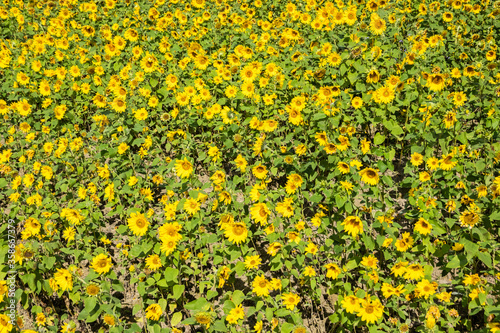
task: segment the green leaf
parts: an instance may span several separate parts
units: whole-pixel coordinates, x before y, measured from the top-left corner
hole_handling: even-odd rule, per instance
[[[210,307],[210,303],[204,298],[199,298],[195,300],[186,304],[184,307],[185,309],[190,310],[194,310],[207,311]]]
[[[175,285],[173,288],[173,295],[174,299],[178,300],[184,291],[185,290],[185,286],[183,285]]]
[[[179,272],[178,270],[174,268],[168,267],[165,271],[165,279],[168,281],[172,281],[177,280],[177,277]]]
[[[279,317],[284,317],[289,315],[290,314],[290,310],[286,309],[279,309],[275,311],[275,315]]]
[[[312,202],[317,203],[321,202],[323,198],[323,196],[319,194],[314,194],[309,200]]]
[[[476,244],[464,238],[459,242],[464,245],[464,249],[466,253],[468,261],[475,257],[479,252],[479,245]]]
[[[241,291],[239,290],[235,290],[232,295],[231,300],[233,301],[236,306],[240,304],[245,298],[245,294]]]
[[[87,297],[84,301],[84,310],[88,312],[89,313],[93,311],[97,304],[97,298],[93,297]]]
[[[500,211],[497,211],[493,213],[490,216],[490,220],[494,221],[496,220],[500,220]]]
[[[174,327],[179,324],[182,320],[183,317],[181,312],[177,312],[172,315],[171,322],[172,327]]]
[[[398,125],[396,121],[392,120],[387,120],[387,119],[383,121],[383,124],[394,136],[398,136],[404,133],[403,129]]]
[[[483,252],[479,251],[477,255],[480,261],[481,260],[488,268],[492,268],[492,258],[490,254],[486,252]]]
[[[374,138],[374,145],[378,145],[382,144],[385,140],[386,137],[383,135],[379,133],[376,133],[375,137]]]

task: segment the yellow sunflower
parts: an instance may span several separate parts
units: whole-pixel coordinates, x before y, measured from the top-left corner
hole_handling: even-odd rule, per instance
[[[358,234],[363,233],[363,224],[360,218],[356,216],[349,216],[344,219],[344,221],[340,224],[344,226],[344,230],[350,235],[355,238]]]
[[[235,244],[238,244],[245,241],[247,237],[248,233],[248,231],[245,223],[243,222],[233,222],[232,224],[226,227],[224,231],[225,235],[227,239]]]
[[[112,266],[111,259],[107,255],[103,254],[100,254],[93,258],[91,267],[98,273],[100,274],[109,272]]]
[[[130,217],[128,220],[128,225],[134,235],[138,236],[142,236],[146,234],[147,230],[148,230],[149,222],[145,216],[143,214],[134,212],[135,213],[131,213]]]
[[[176,160],[175,166],[175,170],[178,177],[183,178],[188,178],[193,172],[193,167],[192,163],[187,160],[187,158],[182,159],[184,160]]]
[[[359,172],[362,178],[362,181],[368,184],[373,186],[378,184],[379,180],[378,169],[368,168],[366,168]]]

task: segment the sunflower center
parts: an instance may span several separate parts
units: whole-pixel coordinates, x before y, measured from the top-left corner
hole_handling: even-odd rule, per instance
[[[233,228],[233,233],[238,236],[242,235],[243,234],[245,229],[244,226],[238,225],[234,225]]]
[[[365,310],[366,313],[371,314],[374,312],[374,307],[371,305],[370,305],[366,307]]]

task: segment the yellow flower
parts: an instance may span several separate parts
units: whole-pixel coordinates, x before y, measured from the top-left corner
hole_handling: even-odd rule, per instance
[[[432,225],[424,219],[423,218],[419,218],[419,219],[415,225],[414,230],[414,231],[418,232],[423,235],[427,235],[431,233],[432,227]]]
[[[73,282],[71,273],[66,269],[57,269],[57,273],[54,274],[54,279],[58,287],[62,290],[72,290],[73,286]]]
[[[340,224],[344,226],[344,230],[350,235],[355,239],[358,234],[363,233],[363,224],[360,218],[356,216],[349,216],[344,219],[344,221]]]
[[[134,117],[139,121],[141,121],[147,119],[148,115],[148,113],[145,108],[141,108],[137,110],[136,110],[134,114]]]
[[[265,166],[259,164],[252,169],[252,172],[256,178],[261,179],[267,178],[266,177],[268,172]]]
[[[225,237],[230,241],[237,245],[242,242],[245,242],[246,239],[248,234],[248,230],[245,223],[243,222],[233,222],[233,223],[227,226],[224,231]]]
[[[379,180],[379,178],[378,169],[368,168],[366,168],[359,172],[362,178],[362,181],[368,184],[373,186],[378,184]]]
[[[313,267],[311,266],[307,266],[304,270],[303,274],[308,277],[312,277],[316,276],[316,273]]]
[[[288,294],[283,294],[281,298],[283,302],[283,305],[285,305],[287,309],[292,310],[295,308],[295,307],[299,302],[301,298],[297,295],[293,293],[286,293]]]
[[[309,242],[305,249],[305,253],[308,254],[316,255],[318,251],[318,247],[314,244],[315,243]]]
[[[112,266],[111,259],[107,255],[100,253],[102,254],[100,254],[93,258],[91,267],[98,273],[100,274],[109,272]]]
[[[128,220],[128,225],[134,235],[139,236],[144,236],[148,230],[149,222],[145,216],[141,213],[133,212]]]
[[[193,172],[193,167],[192,163],[187,160],[187,158],[182,159],[184,160],[176,160],[175,166],[175,170],[177,174],[178,177],[183,178],[189,178],[190,176]]]
[[[158,321],[163,312],[159,304],[150,304],[146,309],[146,318],[156,321]]]
[[[360,309],[360,299],[353,295],[351,295],[344,297],[344,298],[341,302],[342,307],[346,310],[347,313],[355,313],[359,311]]]
[[[378,299],[374,300],[367,299],[361,301],[361,305],[358,312],[357,316],[361,317],[361,319],[369,324],[374,323],[380,319],[383,315],[384,307]]]
[[[148,256],[146,259],[146,266],[153,271],[155,271],[161,267],[162,267],[161,259],[160,258],[157,254],[155,254]]]

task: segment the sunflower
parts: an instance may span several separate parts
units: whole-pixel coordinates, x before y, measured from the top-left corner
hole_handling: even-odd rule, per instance
[[[281,243],[277,242],[273,242],[268,246],[267,253],[272,256],[275,256],[282,247],[283,246]],[[270,226],[274,227],[274,225],[272,223]]]
[[[327,270],[326,277],[329,278],[336,279],[341,272],[341,270],[338,265],[337,265],[334,263],[330,263],[324,266]]]
[[[453,101],[454,105],[458,107],[463,106],[466,101],[467,101],[467,97],[464,92],[455,92],[453,95]]]
[[[210,326],[212,322],[212,317],[211,313],[203,312],[199,312],[194,316],[197,323],[201,325],[204,325],[207,330]]]
[[[378,260],[377,258],[372,255],[371,255],[362,258],[361,265],[362,265],[369,268],[375,269],[377,268]]]
[[[442,16],[444,21],[447,22],[449,22],[453,20],[453,14],[450,12],[444,12]]]
[[[377,83],[380,79],[380,75],[378,71],[379,70],[373,69],[368,74],[366,80],[367,83]]]
[[[153,320],[158,321],[163,312],[159,304],[150,304],[146,310],[146,318]]]
[[[423,162],[423,157],[420,153],[416,152],[414,152],[411,157],[411,159],[410,161],[413,166],[420,166]]]
[[[71,273],[66,269],[57,269],[57,271],[54,275],[54,280],[58,287],[62,290],[72,290],[73,286],[73,282]]]
[[[243,81],[248,82],[253,82],[255,79],[259,74],[258,70],[251,65],[247,65],[241,70],[240,75]]]
[[[146,258],[146,264],[147,268],[153,271],[155,271],[161,267],[162,267],[162,265],[160,257],[156,254],[152,255],[151,255]]]
[[[363,100],[359,97],[354,97],[351,101],[351,105],[356,109],[358,109],[362,107],[363,105]]]
[[[259,165],[254,167],[252,170],[252,172],[255,177],[259,179],[263,179],[266,178],[268,172],[265,166],[264,166],[260,164]]]
[[[360,309],[360,299],[353,295],[351,295],[344,297],[344,298],[341,302],[342,307],[346,310],[347,313],[355,313],[359,311]]]
[[[432,283],[426,279],[424,279],[418,283],[416,287],[416,293],[418,293],[418,297],[422,297],[426,299],[430,296],[436,293],[437,285],[436,283]]]
[[[245,315],[244,311],[241,304],[230,310],[230,312],[226,318],[227,321],[231,324],[237,324],[238,320],[243,319]]]
[[[363,224],[360,218],[356,216],[349,216],[344,219],[344,221],[340,224],[344,226],[344,231],[345,231],[355,239],[358,234],[363,233]]]
[[[448,128],[446,129],[453,127],[456,121],[457,121],[456,114],[455,112],[449,111],[445,116],[443,120],[444,124],[445,124],[445,128]]]
[[[371,14],[370,29],[374,35],[381,35],[386,29],[386,22],[382,19],[375,13]]]
[[[165,253],[166,256],[170,255],[175,249],[178,243],[172,240],[168,240],[166,241],[162,241],[162,243],[160,249],[160,250]]]
[[[255,87],[253,83],[248,81],[247,81],[243,83],[240,88],[242,93],[245,97],[250,98],[253,96]]]
[[[350,172],[350,168],[348,164],[344,162],[338,162],[337,167],[337,168],[342,174],[346,174]]]
[[[384,307],[378,299],[372,300],[365,300],[361,301],[361,306],[357,315],[364,321],[370,324],[374,323],[380,319],[383,315]]]
[[[258,267],[262,262],[262,261],[259,255],[255,255],[253,256],[249,256],[245,257],[245,268],[250,269],[257,269]]]
[[[424,276],[424,271],[423,267],[419,264],[413,264],[408,266],[407,266],[404,274],[404,278],[408,280],[419,280],[423,278]]]
[[[440,160],[440,164],[439,167],[443,170],[448,171],[452,169],[456,166],[457,162],[453,161],[452,162],[453,154],[449,154],[445,156]]]
[[[111,315],[107,314],[103,316],[103,321],[109,326],[114,326],[115,324],[115,319],[113,315]]]
[[[265,297],[269,295],[269,289],[271,289],[271,285],[269,281],[262,275],[260,276],[256,276],[253,281],[252,284],[253,289],[252,290],[256,295],[260,297],[264,296]]]
[[[267,220],[269,215],[270,215],[270,211],[265,203],[257,203],[250,208],[250,212],[251,216],[254,220],[262,225],[263,225],[267,224]]]
[[[193,172],[193,166],[191,162],[187,160],[187,158],[182,159],[184,160],[176,160],[175,165],[175,170],[178,177],[183,178],[189,178],[190,176]]]
[[[378,169],[368,168],[366,168],[359,172],[362,178],[362,181],[368,184],[373,186],[378,184],[379,180]]]
[[[233,222],[231,225],[227,226],[225,230],[224,229],[225,237],[230,241],[234,243],[234,244],[238,244],[245,241],[247,237],[248,233],[248,230],[245,223],[243,222]]]
[[[133,212],[128,220],[128,225],[134,235],[139,236],[144,236],[148,230],[149,222],[146,217],[142,214],[141,213]]]
[[[376,102],[384,104],[387,104],[394,100],[395,96],[394,88],[391,86],[384,86],[376,90]]]
[[[329,155],[330,155],[336,152],[337,150],[336,145],[332,143],[328,143],[324,148],[325,152]]]
[[[405,252],[406,251],[411,247],[413,246],[414,241],[413,237],[410,236],[410,233],[406,232],[404,234],[403,232],[402,238],[398,239],[395,244],[396,249],[401,252]]]
[[[427,81],[427,85],[431,91],[441,91],[445,86],[446,82],[443,75],[441,74],[431,74],[430,76],[429,74]]]
[[[491,50],[486,53],[486,59],[489,61],[494,61],[496,58],[496,52],[493,50]]]
[[[418,232],[423,235],[427,235],[431,233],[432,227],[432,225],[428,223],[425,219],[421,218],[419,218],[419,219],[415,225],[414,230],[414,231]]]
[[[183,209],[189,214],[192,216],[197,213],[200,209],[201,208],[201,204],[195,199],[191,198],[188,198],[184,203]]]
[[[96,296],[100,291],[100,287],[98,285],[94,284],[89,284],[88,286],[87,284],[86,291],[87,295],[92,296]]]
[[[179,232],[182,228],[182,227],[179,223],[175,222],[173,223],[166,223],[159,227],[158,230],[159,239],[163,241],[172,240],[176,242],[182,239],[182,235],[179,234]]]
[[[301,298],[297,295],[293,293],[286,293],[288,294],[283,294],[282,297],[283,305],[285,305],[287,309],[292,310],[293,310],[298,303],[299,303]]]
[[[462,212],[459,219],[462,227],[467,227],[471,229],[480,221],[480,217],[478,213],[473,211],[465,210],[466,211]]]
[[[109,272],[112,266],[111,259],[107,255],[100,253],[102,254],[100,254],[93,258],[91,267],[98,273],[100,274]]]

